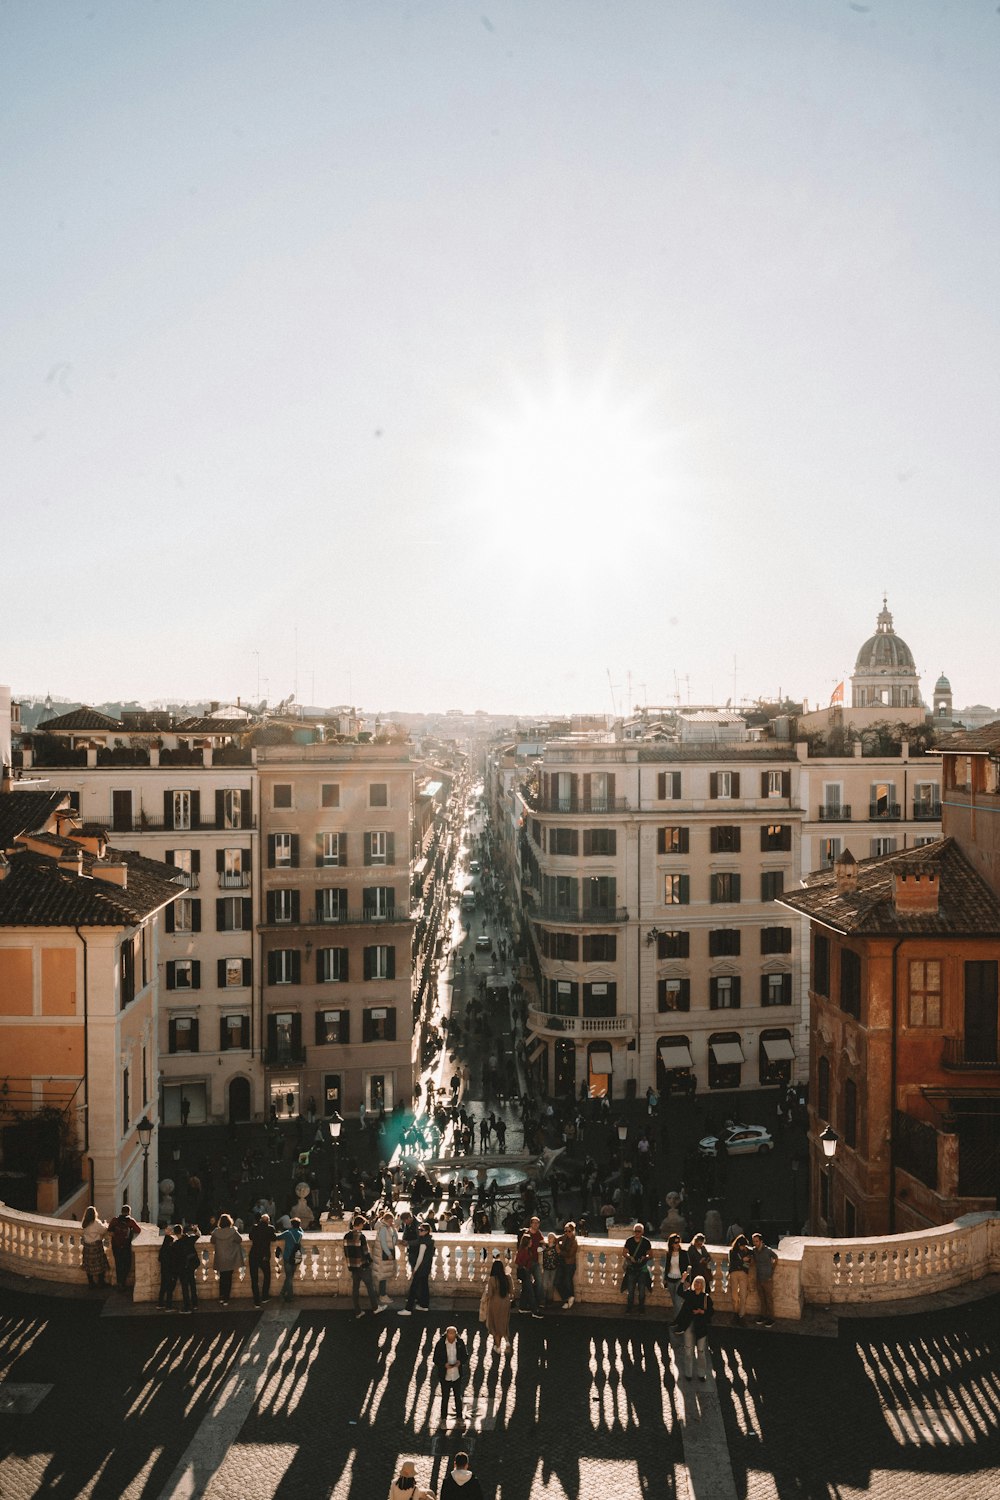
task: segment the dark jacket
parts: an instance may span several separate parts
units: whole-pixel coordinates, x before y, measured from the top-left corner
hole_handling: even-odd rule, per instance
[[[175,1274],[180,1276],[194,1269],[197,1265],[199,1260],[196,1237],[188,1232],[173,1241],[172,1250],[172,1268]]]
[[[687,1251],[679,1247],[678,1256],[679,1275],[682,1279],[684,1275],[691,1268],[692,1264],[691,1259]],[[670,1255],[668,1252],[664,1258],[664,1281],[666,1282],[668,1278],[670,1270]]]
[[[450,1471],[443,1481],[441,1492],[441,1500],[483,1500],[483,1492],[480,1484],[470,1468],[465,1471],[470,1477],[461,1484],[453,1477],[455,1470]]]
[[[439,1380],[444,1380],[447,1367],[447,1335],[442,1335],[436,1343],[433,1351],[432,1360],[436,1374]],[[455,1342],[455,1348],[458,1356],[459,1384],[464,1385],[469,1369],[469,1357],[467,1347],[464,1340],[459,1337]]]
[[[700,1341],[706,1334],[714,1312],[714,1304],[709,1292],[697,1293],[687,1288],[682,1293],[682,1304],[675,1323],[675,1329],[681,1333],[694,1323],[696,1340]]]
[[[277,1232],[272,1224],[257,1223],[249,1232],[250,1258],[257,1264],[266,1264],[272,1253],[272,1248],[277,1238]]]

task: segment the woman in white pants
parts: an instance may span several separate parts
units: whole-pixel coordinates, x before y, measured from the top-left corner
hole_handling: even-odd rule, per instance
[[[681,1294],[681,1306],[675,1329],[684,1333],[684,1379],[693,1379],[695,1363],[700,1381],[706,1381],[708,1374],[708,1355],[707,1332],[713,1313],[713,1301],[707,1289],[704,1277],[698,1274]]]

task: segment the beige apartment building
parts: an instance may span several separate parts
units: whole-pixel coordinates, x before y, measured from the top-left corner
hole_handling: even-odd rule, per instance
[[[262,897],[261,946],[261,1026],[268,1106],[281,1117],[314,1108],[320,1114],[390,1111],[413,1097],[413,1046],[411,868],[415,769],[405,745],[316,743],[261,748],[258,752],[261,822],[259,881]]]

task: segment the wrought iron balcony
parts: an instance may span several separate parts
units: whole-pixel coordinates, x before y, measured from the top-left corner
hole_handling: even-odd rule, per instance
[[[533,919],[549,924],[564,925],[588,925],[599,926],[620,924],[628,921],[628,909],[617,907],[587,907],[572,909],[533,904],[530,913]]]
[[[963,1037],[943,1037],[942,1042],[941,1067],[948,1071],[995,1071],[1000,1064],[995,1044],[990,1058],[969,1056],[967,1039]]]
[[[304,1066],[306,1061],[305,1047],[294,1047],[289,1044],[280,1043],[266,1048],[265,1061],[268,1067],[295,1068],[300,1068]]]
[[[218,885],[220,889],[234,890],[241,889],[249,889],[251,884],[251,876],[249,872],[218,872]]]
[[[898,821],[901,816],[901,807],[899,803],[869,804],[869,821]]]
[[[921,821],[940,821],[942,816],[940,801],[928,804],[914,801],[912,815],[914,820]]]
[[[839,804],[835,805],[819,805],[819,822],[840,822],[851,821],[852,817],[851,804]]]

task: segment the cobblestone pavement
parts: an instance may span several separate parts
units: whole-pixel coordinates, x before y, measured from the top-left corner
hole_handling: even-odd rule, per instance
[[[439,1489],[449,1455],[463,1445],[495,1500],[616,1500],[677,1496],[679,1500],[823,1500],[864,1495],[879,1500],[985,1500],[1000,1490],[1000,1296],[969,1305],[868,1320],[854,1316],[816,1331],[713,1330],[718,1387],[679,1380],[673,1343],[661,1321],[574,1313],[536,1321],[514,1316],[512,1355],[489,1351],[474,1313],[451,1314],[473,1355],[465,1408],[470,1431],[439,1434],[429,1372],[429,1349],[450,1316],[353,1320],[348,1311],[300,1303],[253,1313],[200,1310],[193,1319],[92,1302],[0,1292],[0,1497],[15,1500],[37,1495],[64,1497],[224,1496],[382,1500],[403,1457],[414,1457],[421,1481]]]

